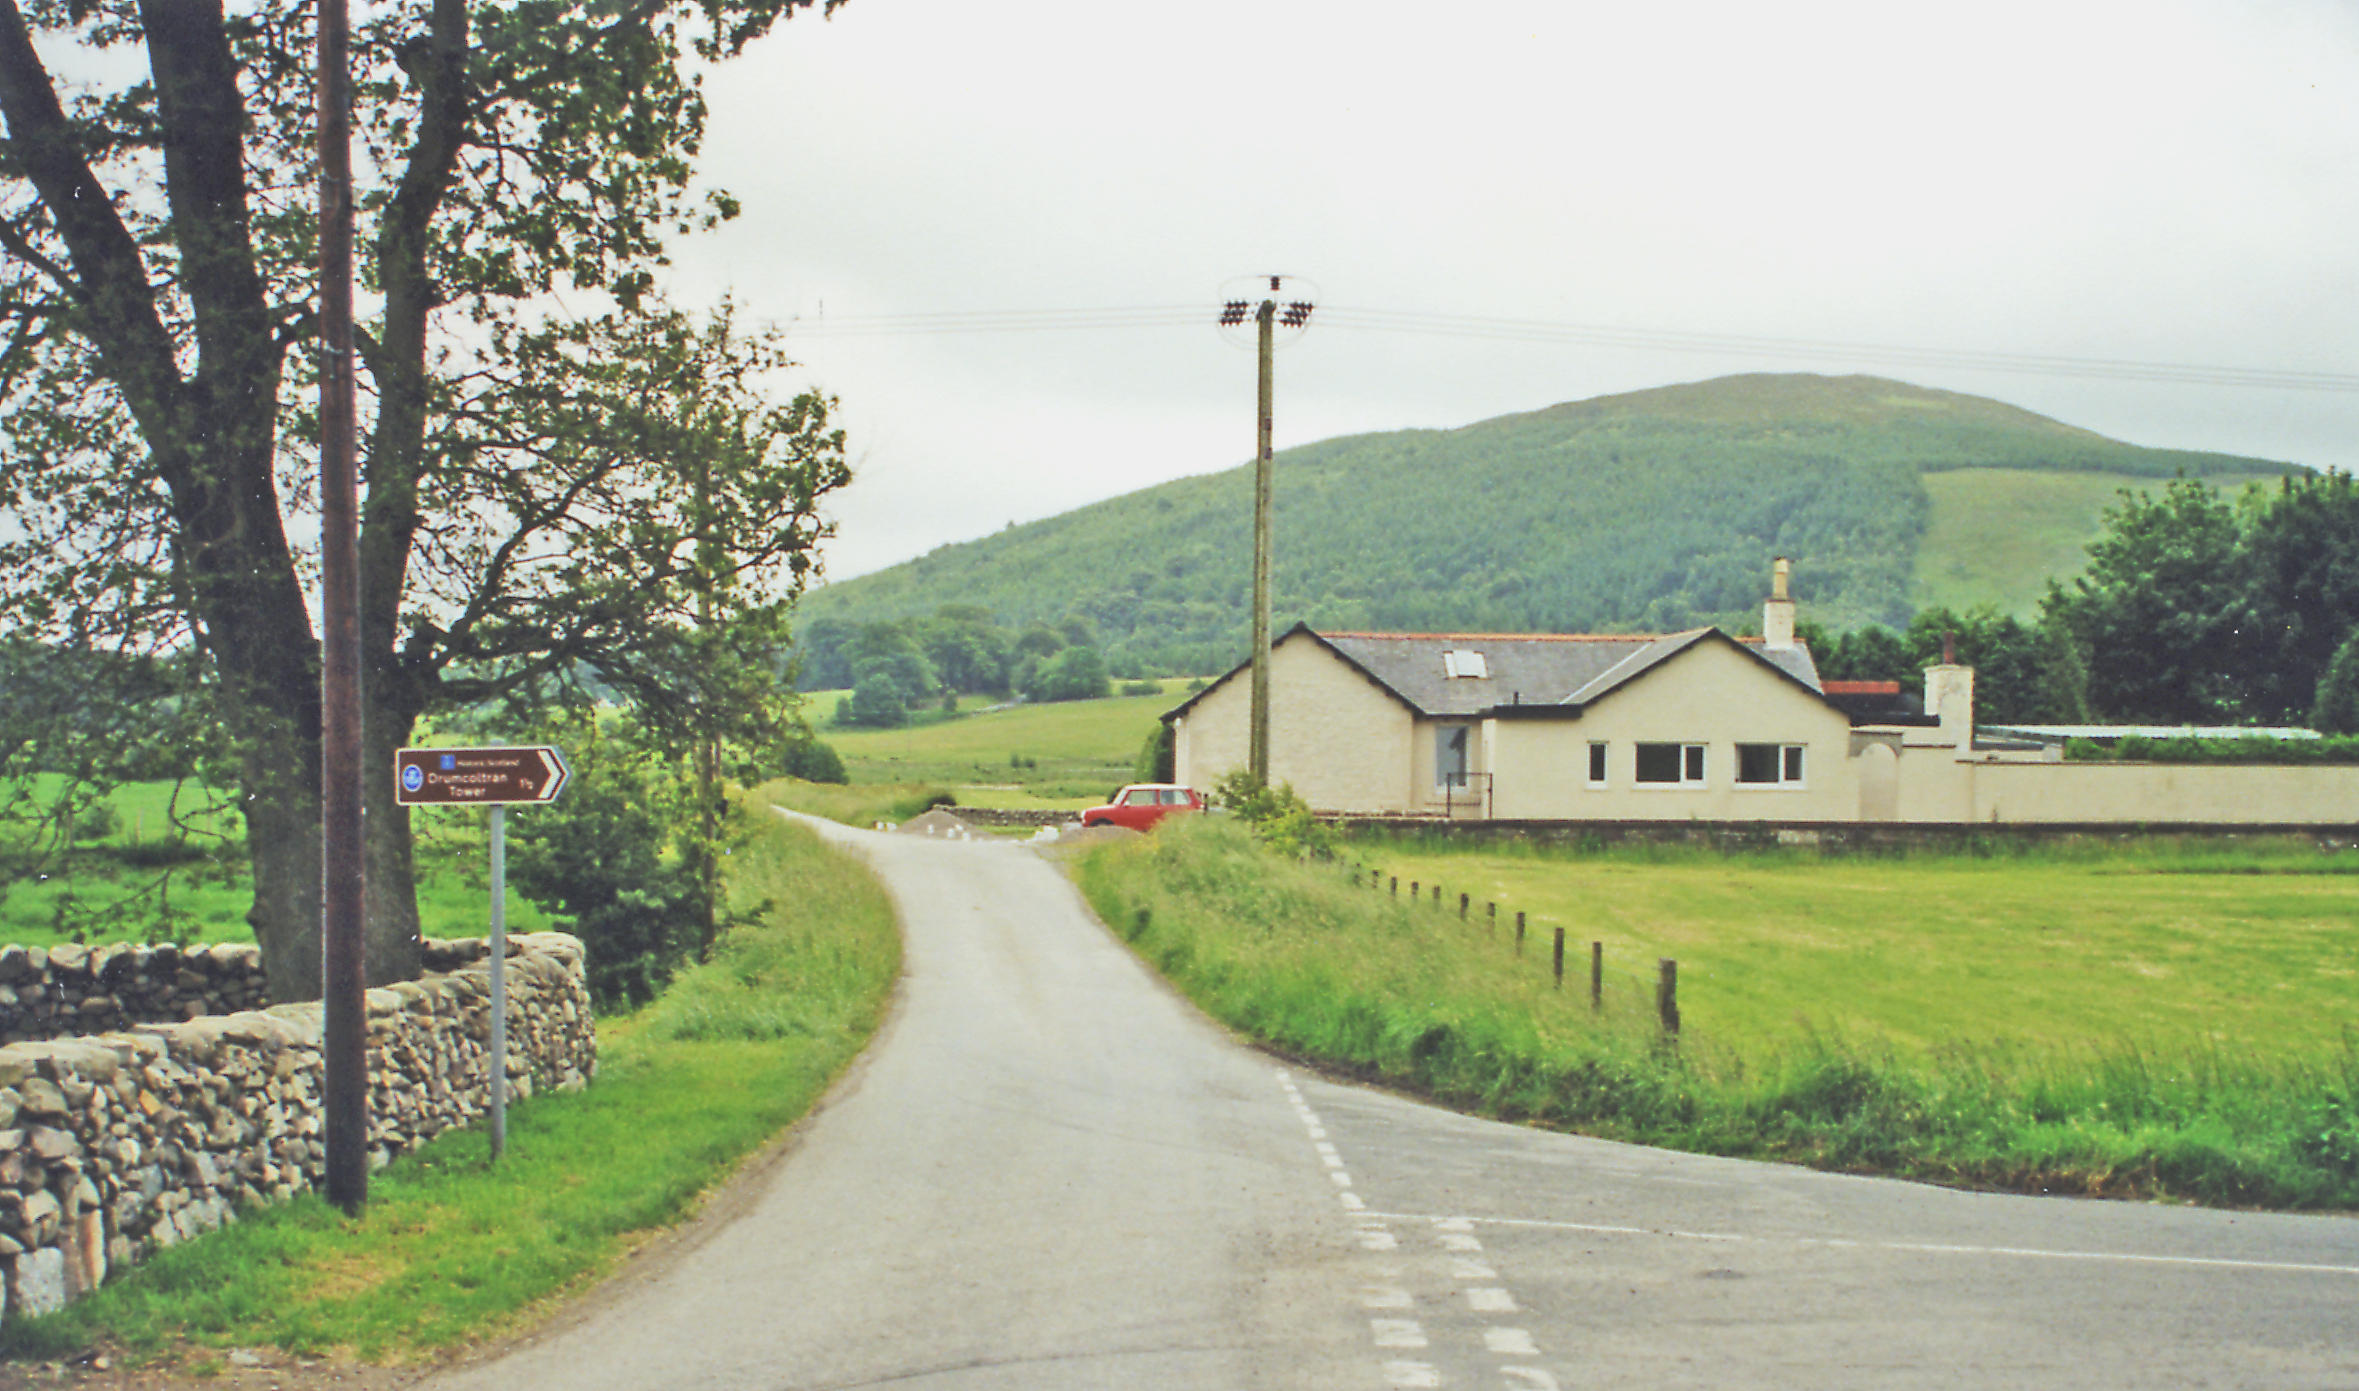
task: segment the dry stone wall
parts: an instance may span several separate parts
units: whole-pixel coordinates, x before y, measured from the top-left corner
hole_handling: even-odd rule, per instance
[[[320,1005],[305,1004],[184,1016],[195,1001],[255,999],[261,976],[252,948],[116,948],[94,953],[12,948],[0,953],[0,973],[16,962],[14,1013],[0,1013],[11,1042],[0,1048],[0,1270],[5,1272],[5,1315],[51,1311],[101,1283],[109,1271],[232,1219],[237,1209],[311,1190],[324,1179]],[[379,1164],[489,1109],[489,948],[475,939],[425,943],[426,977],[367,992],[372,1164]],[[508,973],[510,1098],[585,1085],[596,1070],[596,1043],[580,941],[570,935],[547,933],[511,937]],[[51,1037],[22,1038],[18,1020],[51,1023]],[[102,1017],[121,1021],[107,1032],[83,1034],[79,1022]],[[162,1019],[123,1017],[152,1002],[172,1012]]]

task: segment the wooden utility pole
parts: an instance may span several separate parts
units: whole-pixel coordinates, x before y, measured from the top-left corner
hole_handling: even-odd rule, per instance
[[[1270,768],[1269,749],[1273,455],[1273,388],[1275,301],[1271,298],[1260,303],[1255,316],[1258,332],[1258,411],[1255,498],[1252,642],[1250,770],[1256,782],[1267,785]],[[1273,295],[1278,287],[1278,277],[1270,278]]]
[[[352,348],[353,202],[350,156],[349,32],[346,0],[321,0],[317,20],[321,374],[322,780],[322,973],[326,1190],[329,1201],[353,1215],[367,1202],[368,1079],[366,1067],[364,850],[361,793],[361,722],[355,370]]]
[[[1306,327],[1314,304],[1305,298],[1279,304],[1285,277],[1267,276],[1268,296],[1255,305],[1241,299],[1226,301],[1219,321],[1223,327],[1239,327],[1250,317],[1256,328],[1258,367],[1257,447],[1256,452],[1249,770],[1255,781],[1267,785],[1270,773],[1270,655],[1272,616],[1274,354],[1277,327],[1299,330]]]

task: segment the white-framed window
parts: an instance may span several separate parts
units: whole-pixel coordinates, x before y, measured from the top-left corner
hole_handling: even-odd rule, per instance
[[[1706,745],[1699,743],[1669,743],[1641,742],[1634,745],[1634,783],[1643,786],[1702,786],[1706,780]]]
[[[1736,784],[1746,787],[1776,787],[1799,788],[1806,785],[1806,746],[1797,744],[1764,744],[1737,744],[1736,749]]]
[[[1468,786],[1473,728],[1469,725],[1445,725],[1436,727],[1436,787],[1462,788]]]
[[[1587,782],[1590,787],[1605,787],[1608,783],[1608,744],[1604,741],[1591,741],[1588,745]]]

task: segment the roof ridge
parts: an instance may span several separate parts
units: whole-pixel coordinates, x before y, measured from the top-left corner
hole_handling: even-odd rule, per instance
[[[1378,640],[1461,641],[1624,642],[1655,642],[1667,635],[1655,634],[1540,634],[1518,633],[1417,633],[1311,630],[1321,637]]]

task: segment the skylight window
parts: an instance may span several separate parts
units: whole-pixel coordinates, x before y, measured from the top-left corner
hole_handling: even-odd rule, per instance
[[[1488,679],[1487,660],[1482,653],[1469,650],[1451,650],[1443,654],[1445,673],[1448,678]]]

